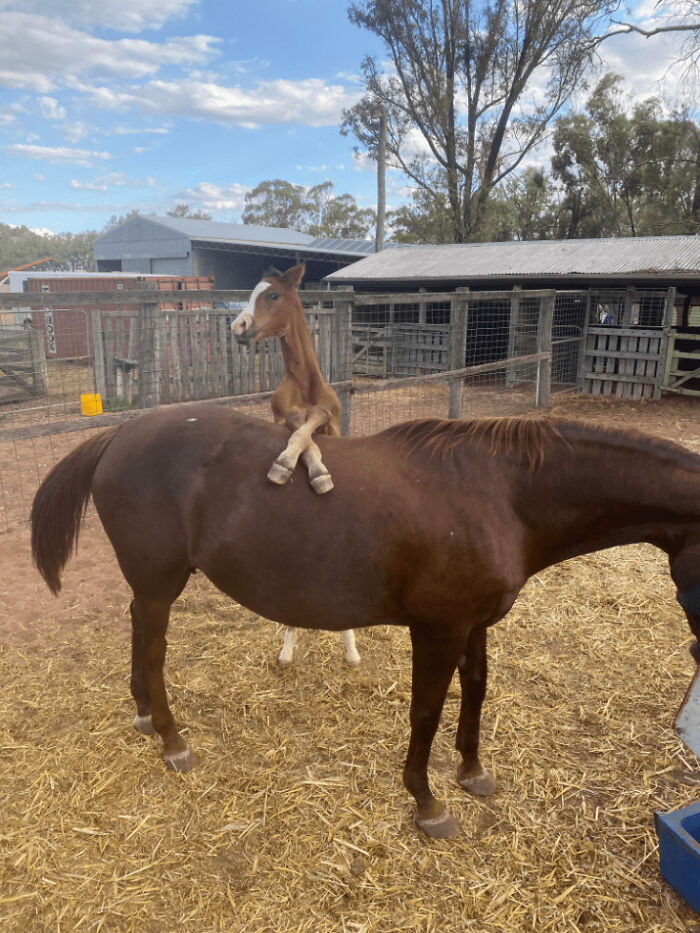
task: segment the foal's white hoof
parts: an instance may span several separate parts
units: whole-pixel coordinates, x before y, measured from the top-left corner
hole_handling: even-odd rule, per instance
[[[361,662],[361,658],[358,654],[354,656],[346,656],[346,661],[349,665],[354,666],[359,666]]]
[[[293,655],[282,652],[278,658],[278,664],[283,667],[290,666],[293,662]]]
[[[197,764],[198,760],[191,748],[188,745],[185,750],[173,753],[167,753],[163,755],[163,759],[167,768],[170,770],[183,773],[191,771]]]
[[[312,488],[316,494],[321,495],[330,491],[334,488],[334,485],[330,473],[323,473],[310,480],[310,483]]]
[[[133,724],[136,730],[144,735],[149,736],[154,735],[155,732],[152,721],[152,715],[141,716],[137,714],[133,720]]]
[[[268,480],[277,485],[285,485],[291,477],[293,471],[276,461],[275,460],[267,475]]]

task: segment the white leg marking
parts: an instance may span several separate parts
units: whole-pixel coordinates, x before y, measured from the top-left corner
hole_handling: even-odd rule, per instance
[[[361,659],[356,647],[356,642],[354,630],[347,630],[342,632],[342,636],[346,654],[346,660],[349,664],[356,665],[360,663]]]
[[[297,633],[295,628],[288,628],[285,630],[283,646],[278,659],[278,663],[281,665],[290,665],[293,661],[293,656],[296,643],[296,639]]]

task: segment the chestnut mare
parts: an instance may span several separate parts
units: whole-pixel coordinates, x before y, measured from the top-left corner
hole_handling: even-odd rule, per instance
[[[478,756],[480,712],[486,686],[486,630],[509,611],[526,579],[546,566],[587,552],[643,540],[668,552],[672,577],[694,636],[700,637],[700,456],[666,441],[574,423],[531,419],[487,419],[473,422],[425,420],[401,424],[366,438],[319,437],[323,457],[338,479],[333,496],[317,497],[303,480],[282,488],[269,486],[265,468],[288,435],[285,429],[217,406],[165,407],[132,419],[84,442],[51,470],[36,494],[31,515],[33,553],[38,569],[53,593],[61,588],[60,574],[74,546],[90,493],[132,593],[132,692],[137,707],[136,728],[161,734],[166,765],[188,771],[197,759],[178,731],[167,702],[163,673],[169,610],[195,568],[251,611],[293,627],[337,629],[388,624],[408,626],[413,647],[410,737],[403,778],[417,805],[416,824],[430,836],[454,836],[459,824],[431,792],[426,771],[430,750],[452,674],[458,669],[462,694],[456,745],[461,757],[457,778],[460,786],[475,794],[492,794],[495,785]]]
[[[310,438],[315,429],[318,433],[340,436],[340,402],[335,391],[324,379],[317,359],[297,290],[305,271],[305,264],[301,263],[287,270],[284,274],[275,272],[266,277],[253,289],[248,304],[232,323],[232,330],[238,342],[245,345],[276,336],[280,337],[285,376],[270,400],[274,419],[296,430],[282,454],[278,455],[267,477],[283,485],[291,476],[299,455],[305,460],[314,490],[324,492],[333,487],[317,446]],[[292,628],[287,628],[278,661],[283,665],[292,663],[298,633]],[[347,663],[355,665],[360,663],[354,631],[348,630],[342,633]]]

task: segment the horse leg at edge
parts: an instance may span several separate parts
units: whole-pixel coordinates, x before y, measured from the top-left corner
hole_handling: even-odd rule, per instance
[[[436,838],[453,838],[459,830],[458,822],[432,793],[428,782],[427,769],[432,742],[437,728],[448,688],[464,646],[464,640],[449,634],[442,636],[433,630],[412,624],[410,630],[413,649],[412,654],[412,697],[410,711],[411,734],[403,775],[404,785],[415,798],[417,806],[414,822],[426,835]]]
[[[163,669],[167,647],[166,636],[171,602],[141,597],[135,594],[133,605],[138,617],[143,637],[143,665],[145,684],[150,699],[152,724],[154,730],[163,738],[164,747],[163,758],[167,767],[171,770],[180,771],[189,771],[196,765],[197,759],[191,748],[180,736],[168,704],[163,675]]]
[[[478,757],[481,708],[485,694],[487,681],[487,627],[482,625],[471,631],[465,652],[459,660],[458,665],[462,695],[459,721],[456,739],[456,747],[462,756],[462,762],[459,766],[457,780],[461,787],[474,795],[483,796],[492,795],[496,789],[495,781],[491,775],[482,765]]]

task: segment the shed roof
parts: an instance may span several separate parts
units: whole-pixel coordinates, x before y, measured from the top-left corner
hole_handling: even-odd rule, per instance
[[[700,279],[700,236],[681,236],[509,242],[464,244],[396,248],[371,255],[326,277],[332,282],[339,284],[359,282],[459,282],[510,278],[515,280],[572,277],[602,278],[634,276],[639,278],[673,274]]]
[[[241,246],[249,248],[296,250],[308,254],[328,254],[351,258],[357,255],[365,255],[374,251],[374,242],[364,239],[316,237],[288,228],[271,227],[185,218],[150,215],[142,215],[145,220],[171,231],[175,234],[204,246],[209,243],[219,246]],[[99,251],[99,241],[108,242],[114,238],[113,229],[97,238]],[[120,227],[127,229],[138,226],[131,222],[136,218],[129,218]]]

